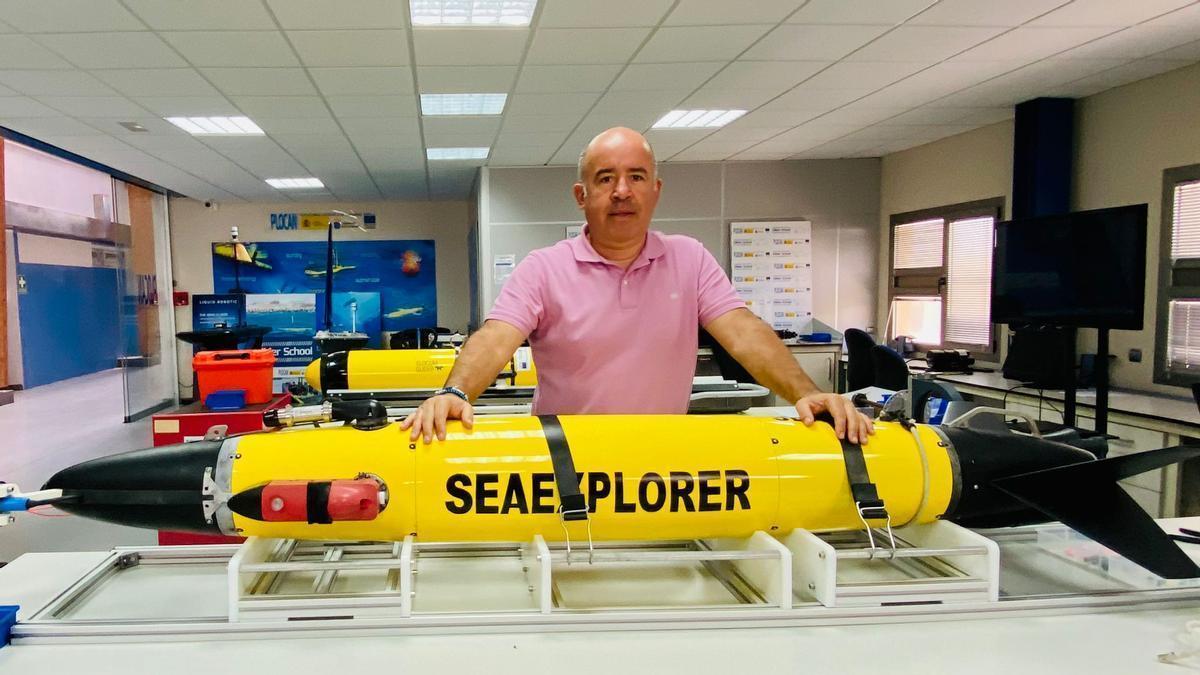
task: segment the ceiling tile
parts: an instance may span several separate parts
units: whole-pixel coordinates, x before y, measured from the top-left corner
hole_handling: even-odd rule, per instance
[[[1084,26],[1105,27],[1124,27],[1133,25],[1192,3],[1195,0],[1140,0],[1136,2],[1113,2],[1109,0],[1076,0],[1060,8],[1033,21],[1029,25],[1051,27],[1079,27]]]
[[[212,68],[201,70],[224,94],[232,96],[243,95],[249,96],[256,95],[286,96],[295,95],[314,95],[316,91],[304,70],[299,68]]]
[[[86,115],[92,117],[101,117],[124,118],[143,116],[147,113],[143,107],[123,97],[89,97],[67,96],[44,96],[39,99],[44,103],[71,115]]]
[[[1034,18],[1067,4],[1070,0],[1008,0],[1002,3],[979,2],[978,0],[942,0],[906,23],[910,25],[949,26],[994,26],[1013,27],[1021,25]]]
[[[205,0],[201,2],[164,2],[160,0],[124,0],[124,4],[155,30],[183,30],[226,29],[236,26],[238,30],[275,29],[275,24],[261,3],[242,0]]]
[[[1020,27],[971,49],[955,58],[966,61],[981,60],[1008,60],[1028,63],[1061,52],[1099,37],[1113,30],[1108,28],[1072,28]]]
[[[746,127],[741,124],[742,118],[718,130],[711,136],[706,139],[705,143],[724,142],[741,142],[747,144],[752,141],[757,142],[775,136],[788,130],[786,127]]]
[[[650,32],[649,28],[596,28],[592,29],[540,29],[536,31],[526,60],[526,64],[537,65],[600,64],[625,64]]]
[[[0,70],[0,83],[20,93],[34,96],[45,95],[107,96],[116,95],[114,91],[99,80],[87,73],[80,71],[14,70]],[[111,71],[99,71],[103,73]]]
[[[134,97],[147,96],[155,97],[172,96],[194,97],[199,96],[219,96],[219,92],[215,89],[195,70],[188,68],[182,69],[135,69],[98,71],[94,74],[125,95]],[[84,95],[80,92],[64,92],[64,95]]]
[[[849,56],[848,60],[859,61],[935,63],[976,45],[1003,32],[1003,28],[989,27],[901,26],[880,37]]]
[[[51,145],[88,157],[97,152],[106,151],[118,151],[127,152],[132,149],[119,139],[107,135],[83,136],[52,135],[38,139]]]
[[[606,89],[621,70],[621,65],[550,65],[546,66],[526,65],[521,71],[515,91],[519,93],[554,93],[601,92]]]
[[[787,151],[780,151],[767,148],[752,147],[729,158],[729,159],[739,161],[772,161],[788,159],[792,153]]]
[[[404,30],[333,30],[329,31],[289,31],[287,35],[305,65],[311,67],[388,66],[401,66],[409,63],[408,40]]]
[[[932,66],[870,95],[870,102],[877,105],[906,105],[915,106],[952,93],[1012,70],[1021,64],[1008,61],[963,61],[956,58]]]
[[[773,89],[769,90],[741,89],[731,90],[714,87],[709,84],[693,93],[679,105],[684,109],[732,109],[751,110],[760,106],[780,95],[781,90]]]
[[[504,148],[496,148],[490,155],[488,159],[488,166],[541,166],[547,164],[560,146],[556,144],[547,146],[528,146]]]
[[[607,0],[603,3],[583,2],[576,0],[542,0],[543,6],[538,24],[542,28],[585,28],[608,27],[647,27],[657,25],[672,4],[672,0]]]
[[[604,95],[597,103],[593,112],[600,112],[622,114],[639,114],[650,113],[654,115],[655,120],[662,115],[675,108],[692,93],[687,90],[662,90],[660,91],[611,91]]]
[[[117,0],[39,0],[32,2],[25,0],[0,0],[0,14],[5,22],[24,32],[83,32],[141,30],[146,28],[137,18],[122,7]]]
[[[710,25],[719,26],[735,24],[777,23],[804,4],[804,0],[757,0],[748,3],[714,2],[707,0],[681,0],[663,23],[668,26],[695,25]]]
[[[161,32],[162,37],[182,53],[192,65],[199,67],[283,67],[300,65],[281,34],[277,31],[193,31],[189,32]]]
[[[353,29],[388,28],[403,28],[408,24],[405,14],[407,3],[392,0],[353,0],[338,2],[329,2],[325,0],[267,0],[268,5],[283,28],[287,30],[345,28]]]
[[[125,32],[121,33],[81,33],[40,35],[36,38],[43,44],[57,52],[81,68],[94,69],[125,68],[136,68],[149,64],[163,68],[187,67],[188,63],[155,34],[147,32]]]
[[[722,141],[711,141],[706,139],[670,157],[670,161],[719,161],[744,150],[749,146],[750,142]]]
[[[858,124],[862,125],[873,124],[887,120],[907,111],[906,107],[871,107],[855,105],[851,105],[836,109],[816,119],[839,124]]]
[[[78,120],[124,140],[130,137],[157,136],[180,136],[186,133],[161,118],[145,114],[124,116],[120,118],[91,116],[85,112],[80,112],[75,116]],[[131,131],[119,125],[121,121],[137,123],[147,130],[140,132]]]
[[[1073,58],[1138,58],[1148,56],[1160,51],[1193,42],[1200,33],[1200,4],[1195,4],[1162,17],[1105,36],[1077,47],[1061,55]]]
[[[495,134],[483,133],[464,133],[432,131],[427,128],[424,135],[427,147],[490,147],[495,139]]]
[[[375,137],[410,138],[415,144],[420,145],[420,129],[417,118],[413,117],[377,117],[347,118],[339,120],[343,129],[354,141],[360,138]]]
[[[781,91],[792,87],[830,65],[833,61],[734,61],[715,76],[706,86],[712,88],[735,89],[775,89]]]
[[[506,111],[508,115],[569,115],[582,116],[596,101],[599,95],[592,93],[566,93],[562,94],[516,94],[509,99]]]
[[[390,116],[415,118],[418,114],[415,96],[399,95],[365,96],[355,96],[347,95],[329,99],[329,104],[338,118],[369,117],[390,117]]]
[[[811,87],[806,84],[802,84],[763,107],[771,110],[824,111],[839,107],[869,94],[873,90],[864,88],[856,89],[828,89]]]
[[[737,124],[744,128],[790,128],[802,123],[816,115],[820,111],[786,110],[770,110],[761,108],[758,110],[752,111],[738,120]]]
[[[175,116],[209,116],[236,115],[242,112],[224,97],[218,94],[207,96],[139,96],[132,98],[135,102],[157,115],[162,117]]]
[[[471,135],[475,136],[484,135],[489,137],[488,142],[484,144],[490,146],[492,138],[496,135],[500,127],[500,120],[498,116],[492,117],[431,117],[425,116],[423,120],[423,127],[427,141],[432,145],[431,137],[448,138],[458,135],[466,136]]]
[[[1183,45],[1152,54],[1153,58],[1181,60],[1200,61],[1200,39]]]
[[[170,136],[161,135],[141,134],[123,138],[122,141],[139,148],[152,155],[163,157],[169,157],[183,153],[194,152],[205,149],[202,143],[189,135],[181,134]]]
[[[1171,60],[1142,59],[1130,63],[1115,67],[1093,75],[1072,82],[1062,89],[1063,93],[1072,93],[1071,90],[1083,87],[1100,86],[1105,89],[1124,85],[1188,65],[1184,62]]]
[[[566,132],[514,132],[504,131],[497,140],[496,147],[512,148],[528,146],[559,146],[567,137]]]
[[[890,0],[886,3],[875,0],[812,0],[788,19],[788,23],[824,24],[895,25],[935,4],[937,0]]]
[[[28,37],[20,35],[9,35],[0,41],[0,63],[4,69],[71,69],[73,65]]]
[[[457,29],[423,29],[414,31],[415,58],[418,65],[516,65],[520,63],[528,36],[528,29],[501,29],[483,30]]]
[[[379,151],[380,143],[387,139],[380,139],[374,143],[356,144],[366,166],[373,174],[377,172],[418,171],[423,175],[426,161],[423,147],[401,148],[386,148],[383,152]]]
[[[582,115],[516,115],[511,113],[504,115],[502,123],[502,136],[511,133],[560,132],[570,132],[579,122]]]
[[[205,140],[205,143],[259,178],[291,176],[308,172],[303,166],[269,138],[223,138],[213,137]]]
[[[803,61],[840,59],[888,30],[887,26],[857,25],[783,25],[774,30],[747,51],[742,58],[748,60],[792,60]]]
[[[102,134],[103,132],[69,117],[63,116],[59,117],[34,117],[30,118],[12,117],[0,118],[0,124],[23,134],[37,138],[55,135],[76,135],[81,136]]]
[[[32,98],[19,96],[0,96],[0,117],[28,118],[35,117],[61,117],[64,113],[54,109]]]
[[[321,93],[327,96],[348,95],[370,95],[374,94],[385,95],[404,94],[411,95],[413,91],[412,69],[405,67],[387,67],[359,68],[349,67],[347,68],[310,68],[309,72]]]
[[[330,111],[322,98],[314,96],[236,96],[231,99],[240,111],[255,120],[259,118],[294,119],[303,118],[330,118]]]
[[[694,89],[698,87],[725,65],[725,62],[692,62],[684,63],[633,64],[628,66],[611,86],[610,91],[658,91],[669,88],[680,89]]]
[[[416,71],[421,93],[506,93],[510,91],[518,70],[517,66],[419,66]]]
[[[636,61],[640,63],[661,63],[729,60],[736,57],[751,44],[775,26],[768,24],[751,24],[753,25],[663,27],[658,29],[637,55]]]
[[[904,62],[888,62],[844,61],[833,65],[805,81],[803,86],[815,88],[876,89],[884,87],[915,73],[923,67],[921,63]]]
[[[17,32],[15,28],[1,21],[0,22],[0,33],[13,33]]]

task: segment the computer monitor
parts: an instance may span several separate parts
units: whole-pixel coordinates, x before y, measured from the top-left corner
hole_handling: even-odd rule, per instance
[[[993,322],[1139,330],[1143,328],[1147,208],[1146,203],[1128,206],[1000,222],[997,226],[993,259],[991,312]]]

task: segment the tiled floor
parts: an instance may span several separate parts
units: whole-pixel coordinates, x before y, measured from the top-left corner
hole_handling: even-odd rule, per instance
[[[16,483],[24,490],[36,490],[56,471],[87,459],[152,445],[149,418],[129,424],[124,423],[123,396],[120,370],[111,370],[17,392],[14,403],[0,407],[0,481]],[[75,517],[43,517],[20,513],[15,524],[0,529],[0,561],[10,561],[24,552],[105,550],[118,545],[148,545],[156,542],[155,531],[123,527]]]

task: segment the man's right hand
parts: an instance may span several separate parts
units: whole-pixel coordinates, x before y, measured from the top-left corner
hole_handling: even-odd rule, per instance
[[[443,442],[446,437],[446,420],[451,419],[460,419],[465,429],[470,429],[473,425],[473,405],[452,394],[440,394],[427,399],[412,413],[405,418],[400,425],[402,430],[411,428],[410,441],[415,441],[419,435],[423,437],[425,443],[431,443],[434,435]]]

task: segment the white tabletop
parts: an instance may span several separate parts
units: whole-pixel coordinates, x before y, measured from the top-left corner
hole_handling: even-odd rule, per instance
[[[1200,433],[1200,410],[1191,398],[1177,397],[1118,389],[1112,389],[1109,394],[1109,411],[1184,425],[1194,425]],[[1061,401],[1064,397],[1063,390],[1043,390],[1021,386],[1021,382],[1004,378],[1000,372],[975,372],[968,374],[944,373],[936,374],[936,378],[953,384],[990,390],[1001,395],[1005,392],[1044,397],[1050,400]],[[1095,406],[1095,389],[1082,389],[1077,391],[1077,402],[1082,409],[1089,410]]]

